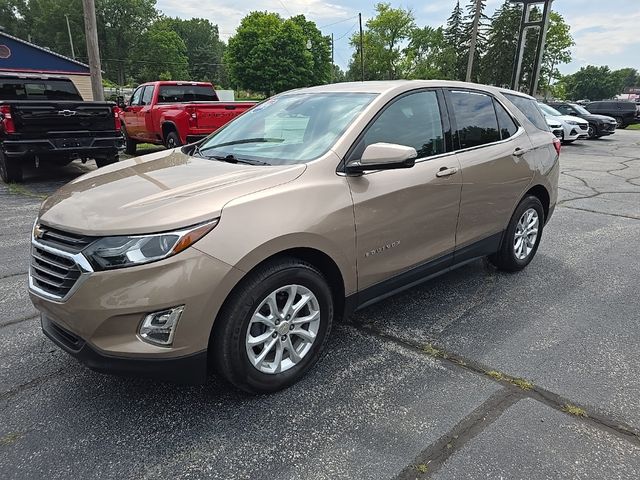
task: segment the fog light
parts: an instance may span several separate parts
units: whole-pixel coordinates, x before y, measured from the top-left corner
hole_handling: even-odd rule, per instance
[[[139,332],[142,339],[150,343],[163,346],[169,346],[172,344],[175,331],[178,322],[184,309],[184,305],[152,313],[146,316],[140,328]]]

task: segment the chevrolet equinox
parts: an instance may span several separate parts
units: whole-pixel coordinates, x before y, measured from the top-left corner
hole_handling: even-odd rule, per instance
[[[316,363],[326,343],[333,320],[485,255],[498,269],[511,272],[525,268],[537,252],[544,226],[553,212],[557,196],[559,141],[551,134],[534,99],[514,91],[468,83],[437,81],[391,81],[333,84],[285,92],[264,101],[198,143],[134,158],[93,171],[72,181],[44,201],[33,229],[29,289],[32,301],[40,312],[43,331],[53,342],[94,370],[185,382],[203,382],[210,366],[235,386],[253,393],[276,391],[297,381]]]

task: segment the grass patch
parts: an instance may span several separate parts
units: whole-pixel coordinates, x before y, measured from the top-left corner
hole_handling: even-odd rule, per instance
[[[19,440],[23,435],[23,434],[15,432],[10,432],[1,437],[0,438],[0,445],[2,445],[7,446],[12,444]]]
[[[501,372],[495,370],[484,372],[490,377],[498,381],[507,382],[521,389],[526,391],[530,390],[534,387],[533,383],[527,380],[517,377],[512,377]]]
[[[45,199],[47,195],[36,193],[30,190],[23,185],[15,183],[9,183],[7,186],[10,194],[15,195],[20,195],[32,197],[41,199]]]
[[[563,411],[569,414],[580,417],[586,417],[588,416],[586,410],[577,406],[570,404],[565,404],[562,408]]]
[[[422,348],[423,352],[430,356],[437,358],[446,358],[446,352],[433,346],[430,342]]]
[[[421,464],[419,464],[415,465],[415,470],[419,473],[423,474],[427,473],[428,469],[428,465],[423,463]]]
[[[629,130],[640,130],[640,124],[632,124],[634,125],[630,125],[626,128]]]

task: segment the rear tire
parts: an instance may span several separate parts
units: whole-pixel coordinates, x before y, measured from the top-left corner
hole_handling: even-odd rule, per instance
[[[519,204],[513,214],[502,239],[499,251],[489,257],[489,261],[499,269],[508,272],[513,272],[522,270],[531,262],[537,251],[542,235],[544,223],[544,209],[539,199],[532,195],[527,195]],[[533,234],[535,229],[535,239]]]
[[[137,141],[128,136],[125,125],[122,125],[121,129],[125,142],[125,153],[129,155],[135,155],[136,153],[137,145]]]
[[[171,149],[176,148],[182,146],[182,143],[179,136],[178,136],[177,132],[173,131],[166,136],[165,143],[166,148]]]
[[[119,159],[118,155],[110,155],[106,157],[96,158],[95,157],[95,161],[98,168],[102,168],[102,167],[116,163],[120,160]]]
[[[295,258],[285,258],[267,263],[248,275],[230,295],[217,317],[209,347],[214,369],[225,379],[238,388],[254,394],[275,392],[291,385],[303,377],[319,359],[329,334],[334,314],[332,293],[323,275],[313,266]],[[306,318],[315,318],[305,323]]]
[[[6,183],[21,183],[23,180],[23,172],[22,163],[20,159],[12,158],[8,158],[0,149],[0,178]]]

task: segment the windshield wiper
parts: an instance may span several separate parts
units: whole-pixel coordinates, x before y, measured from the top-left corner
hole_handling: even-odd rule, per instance
[[[281,138],[265,137],[260,137],[258,138],[254,138],[244,139],[216,144],[203,149],[203,152],[207,150],[221,147],[241,144],[254,143],[280,143],[285,140]]]
[[[254,160],[244,159],[240,159],[231,154],[226,155],[219,155],[205,156],[204,158],[217,160],[235,164],[240,163],[252,165],[262,165],[267,166],[271,165],[270,163]]]

